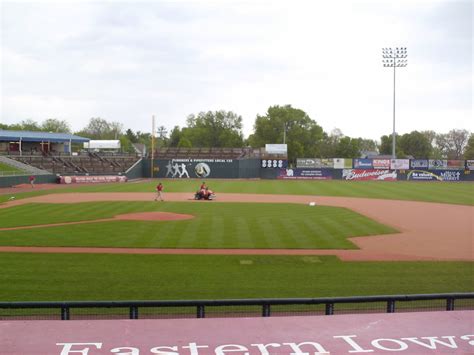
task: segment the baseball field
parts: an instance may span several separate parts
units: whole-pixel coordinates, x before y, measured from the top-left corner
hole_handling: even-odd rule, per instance
[[[211,180],[207,183],[217,194],[216,201],[193,201],[193,194],[201,182],[196,180],[163,180],[165,202],[154,202],[155,179],[128,183],[73,186],[57,185],[0,189],[0,301],[209,299],[277,297],[309,297],[454,292],[474,291],[474,252],[473,247],[474,185],[466,183],[227,180]]]

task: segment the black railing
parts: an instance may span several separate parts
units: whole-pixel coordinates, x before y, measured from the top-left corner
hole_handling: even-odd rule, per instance
[[[450,293],[442,294],[389,295],[381,296],[341,297],[315,298],[261,299],[196,300],[154,301],[82,301],[60,302],[0,302],[0,319],[88,319],[127,318],[131,319],[148,318],[194,318],[217,317],[260,316],[264,317],[295,315],[326,315],[354,313],[382,313],[446,310],[446,311],[474,309],[474,293]]]

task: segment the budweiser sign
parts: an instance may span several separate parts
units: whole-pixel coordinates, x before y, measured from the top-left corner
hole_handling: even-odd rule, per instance
[[[343,169],[343,179],[348,180],[356,180],[360,181],[367,180],[376,180],[393,181],[397,181],[397,175],[396,171],[388,170],[378,170],[372,169],[368,170],[362,169]]]

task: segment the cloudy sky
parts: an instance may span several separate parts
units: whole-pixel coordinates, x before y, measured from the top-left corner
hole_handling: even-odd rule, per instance
[[[220,109],[233,111],[243,117],[245,137],[251,133],[256,114],[264,115],[269,106],[290,104],[305,111],[327,131],[338,128],[348,136],[376,139],[392,131],[393,70],[382,66],[382,47],[408,47],[408,66],[397,70],[397,131],[402,134],[414,130],[431,130],[446,132],[454,128],[474,129],[472,106],[473,102],[473,6],[471,0],[319,1],[237,1],[73,1],[61,2],[29,1],[1,1],[1,100],[0,123],[12,124],[30,118],[40,122],[47,118],[67,120],[74,131],[83,128],[92,116],[123,123],[124,127],[142,131],[151,131],[151,115],[156,115],[157,123],[170,129],[176,125],[183,126],[188,114]]]

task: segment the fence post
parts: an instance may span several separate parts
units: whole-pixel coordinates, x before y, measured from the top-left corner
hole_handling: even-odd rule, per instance
[[[447,298],[446,301],[447,301],[446,308],[447,311],[454,311],[455,307],[454,302],[454,298]]]
[[[387,303],[387,313],[394,313],[395,311],[395,300],[388,300]]]
[[[69,307],[65,306],[62,306],[61,309],[61,320],[69,320],[70,318],[70,316]]]
[[[332,303],[326,303],[325,308],[325,315],[333,315],[334,313],[334,304]]]
[[[271,313],[270,304],[263,304],[262,307],[262,317],[270,317]]]
[[[205,318],[205,306],[203,305],[198,305],[197,308],[197,318]]]
[[[129,318],[132,319],[138,319],[138,307],[136,306],[130,306],[129,314]]]

